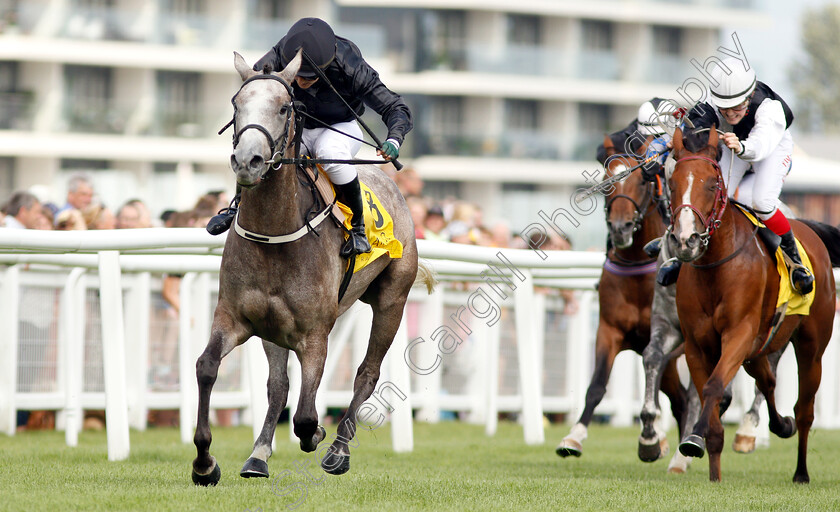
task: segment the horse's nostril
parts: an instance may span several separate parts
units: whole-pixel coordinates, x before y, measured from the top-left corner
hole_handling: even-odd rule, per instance
[[[259,168],[263,166],[264,161],[263,157],[259,155],[255,155],[251,160],[250,163],[250,167],[253,169]]]
[[[230,158],[231,167],[232,169],[236,169],[237,165],[237,160],[235,154],[232,154]]]
[[[697,233],[693,233],[686,242],[688,247],[693,249],[697,247],[699,243],[699,236]]]
[[[669,245],[670,243],[672,247],[676,247],[678,244],[678,239],[676,235],[672,233],[668,234],[668,239]]]
[[[634,222],[632,221],[628,221],[624,223],[623,228],[626,230],[632,230],[634,226]]]

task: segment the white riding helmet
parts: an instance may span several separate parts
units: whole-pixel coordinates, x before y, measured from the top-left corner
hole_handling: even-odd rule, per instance
[[[721,61],[728,71],[719,65],[715,66],[710,75],[715,80],[711,84],[711,94],[710,98],[713,105],[719,108],[731,108],[743,103],[754,91],[756,84],[756,76],[752,66],[748,70],[744,68],[744,62],[734,57],[727,57]]]
[[[639,107],[637,116],[638,128],[639,133],[645,136],[652,136],[656,137],[666,133],[666,128],[659,118],[660,114],[654,107],[650,101],[646,101]]]

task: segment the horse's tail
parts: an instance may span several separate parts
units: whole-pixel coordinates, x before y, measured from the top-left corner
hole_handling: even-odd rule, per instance
[[[802,219],[796,219],[809,227],[817,234],[824,244],[828,251],[831,263],[833,267],[840,267],[840,229],[833,226],[812,220]]]
[[[431,294],[438,283],[438,281],[432,266],[424,260],[420,259],[418,261],[418,271],[415,279],[414,284],[425,284],[428,293]]]

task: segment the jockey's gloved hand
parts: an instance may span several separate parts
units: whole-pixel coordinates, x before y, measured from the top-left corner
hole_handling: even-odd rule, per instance
[[[653,161],[646,164],[641,167],[642,176],[645,181],[652,182],[656,182],[656,176],[660,174],[661,165],[657,161]]]
[[[400,145],[398,141],[394,139],[387,139],[382,145],[381,149],[377,152],[387,160],[392,160],[396,159],[399,155],[399,151]]]

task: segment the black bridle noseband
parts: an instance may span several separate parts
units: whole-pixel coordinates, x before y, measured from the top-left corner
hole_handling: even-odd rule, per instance
[[[636,202],[633,198],[625,194],[617,194],[605,200],[604,210],[607,221],[609,223],[610,210],[614,202],[618,199],[625,199],[629,201],[633,204],[635,211],[633,218],[633,231],[634,233],[640,229],[645,215],[650,209],[653,204],[652,182],[645,187],[645,195],[642,200],[641,204]],[[619,157],[628,157],[633,158],[632,155],[619,154],[609,156],[607,166],[611,159]],[[647,207],[643,209],[643,204]]]

